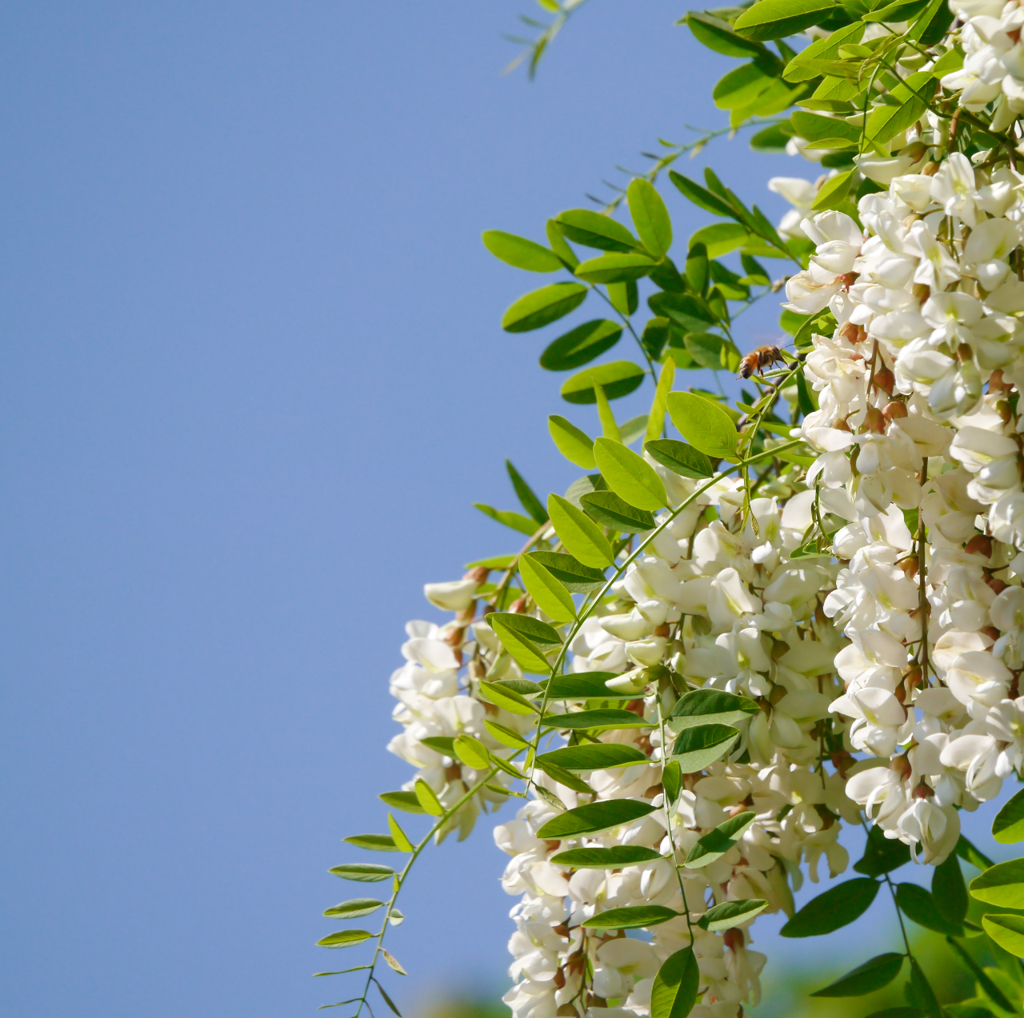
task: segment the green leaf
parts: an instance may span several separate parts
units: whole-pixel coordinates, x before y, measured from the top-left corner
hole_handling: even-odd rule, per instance
[[[565,730],[615,729],[647,728],[654,727],[651,723],[631,711],[614,708],[600,708],[563,714],[544,716],[540,722],[542,726]]]
[[[712,932],[720,932],[742,924],[752,919],[767,907],[768,901],[761,899],[744,899],[729,901],[716,905],[707,911],[696,924],[703,929]]]
[[[570,592],[589,592],[606,581],[601,569],[586,566],[569,554],[554,552],[538,551],[530,554],[533,559],[546,567],[553,576],[565,585]]]
[[[998,945],[1011,954],[1019,958],[1024,958],[1024,916],[1011,914],[993,913],[982,917],[982,926],[990,938]]]
[[[995,865],[991,860],[977,849],[962,833],[959,838],[955,851],[958,856],[982,871]]]
[[[782,936],[791,937],[817,936],[832,932],[854,921],[870,907],[878,891],[879,883],[871,878],[856,878],[835,886],[814,898],[804,906],[785,924],[780,932]]]
[[[686,1018],[692,1010],[697,997],[700,981],[700,972],[691,947],[686,947],[670,956],[661,966],[655,978],[651,993],[651,1018]]]
[[[693,393],[683,392],[673,392],[668,395],[668,411],[673,423],[690,445],[714,459],[734,458],[736,454],[737,436],[733,421],[725,411],[716,404]]]
[[[419,740],[422,744],[440,754],[454,758],[454,738],[449,736],[432,736],[430,737],[424,737]]]
[[[663,767],[662,778],[662,782],[667,801],[670,803],[675,803],[682,788],[682,772],[678,760],[671,760]]]
[[[649,759],[640,750],[633,746],[615,743],[593,743],[565,747],[541,755],[538,759],[547,759],[558,766],[570,771],[583,771],[602,770],[650,763]]]
[[[698,365],[713,370],[726,369],[734,372],[739,364],[740,357],[737,349],[732,343],[722,337],[711,333],[688,333],[684,338],[685,347]]]
[[[638,291],[636,281],[630,281],[606,284],[606,291],[608,298],[615,310],[625,317],[629,317],[636,311],[638,304]]]
[[[648,531],[655,527],[655,521],[650,512],[636,508],[623,500],[612,491],[596,491],[581,496],[580,501],[585,512],[597,523],[624,533],[634,533]]]
[[[785,152],[789,140],[792,135],[786,126],[780,124],[776,124],[761,130],[752,135],[749,140],[750,147],[756,151],[767,152]]]
[[[640,386],[646,373],[640,366],[628,361],[615,361],[585,369],[567,380],[561,388],[561,396],[568,402],[582,404],[594,404],[597,399],[594,389],[595,384],[602,386],[609,400],[627,395]]]
[[[912,955],[909,960],[911,971],[910,979],[907,991],[907,997],[911,1004],[919,1007],[931,1018],[942,1018],[942,1013],[934,993],[924,973],[916,959]]]
[[[678,760],[683,773],[696,773],[726,754],[733,745],[740,734],[735,728],[721,725],[704,725],[684,730],[677,739],[671,755]]]
[[[545,654],[552,646],[561,646],[561,638],[553,628],[540,620],[522,614],[494,612],[486,616],[486,620],[498,636],[503,646],[525,672],[546,674],[551,669]]]
[[[579,806],[558,815],[547,821],[536,834],[540,840],[558,840],[582,837],[633,822],[653,812],[656,808],[647,800],[626,799],[613,799]]]
[[[736,843],[750,827],[756,818],[756,814],[751,812],[743,812],[727,820],[699,839],[690,851],[684,864],[689,869],[703,868],[720,858],[734,847]]]
[[[885,105],[876,106],[869,116],[864,130],[868,142],[886,143],[904,131],[915,122],[927,108],[925,101],[917,94],[930,83],[933,77],[933,71],[929,70],[911,75],[888,94],[890,99],[899,102],[899,106]]]
[[[433,816],[443,816],[444,808],[439,801],[435,792],[421,777],[414,782],[414,794],[423,812]],[[395,838],[397,844],[399,839]]]
[[[667,396],[673,387],[675,375],[675,362],[669,358],[664,365],[657,384],[655,396],[647,422],[645,432],[645,440],[657,440],[663,431],[665,418],[667,411]]]
[[[622,443],[621,435],[612,410],[601,385],[595,383],[594,388],[599,417],[602,427],[603,437]]]
[[[423,779],[417,779],[414,789],[421,804],[427,812],[438,816],[443,815],[444,811],[433,792]],[[397,849],[404,853],[413,853],[414,845],[398,824],[393,815],[388,813],[388,825],[391,832],[391,837]],[[432,808],[428,808],[426,803],[431,799],[437,805],[432,807],[438,811],[432,813]],[[430,795],[424,795],[420,787],[425,788]]]
[[[329,872],[343,879],[360,882],[379,882],[394,876],[395,872],[392,868],[377,864],[345,864],[331,868]]]
[[[862,996],[882,988],[890,983],[899,974],[904,958],[903,954],[887,953],[875,957],[847,973],[824,989],[812,993],[811,997],[849,997]]]
[[[557,865],[579,869],[615,869],[633,865],[639,865],[662,858],[656,851],[642,846],[630,845],[623,845],[604,848],[584,848],[567,850],[551,857],[549,861]]]
[[[1008,1012],[1014,1012],[1014,1007],[992,979],[981,967],[968,951],[956,940],[950,936],[946,936],[946,942],[953,949],[973,975],[987,996],[999,1007]]]
[[[510,511],[500,511],[481,503],[474,503],[474,507],[490,518],[518,532],[531,536],[536,532],[537,528],[536,522],[518,513]]]
[[[816,142],[826,139],[838,139],[855,145],[860,135],[860,128],[841,120],[827,117],[814,113],[802,111],[797,111],[792,114],[791,120],[793,127],[798,135],[812,142]]]
[[[525,716],[536,713],[535,708],[523,697],[512,690],[495,683],[481,681],[479,691],[482,698],[487,701],[514,714]],[[451,754],[454,755],[454,747]]]
[[[594,929],[631,929],[651,927],[678,917],[679,913],[664,906],[653,905],[614,908],[598,914],[584,921],[582,927]]]
[[[392,954],[385,949],[381,948],[381,952],[384,957],[386,962],[391,969],[401,975],[406,975],[408,974],[404,968]]]
[[[596,461],[593,454],[593,439],[562,416],[552,415],[548,417],[549,431],[556,446],[566,459],[584,469],[596,469]]]
[[[624,445],[600,436],[594,443],[594,452],[598,467],[613,492],[635,508],[651,511],[663,508],[667,503],[667,496],[663,483],[654,469],[637,454]]]
[[[595,794],[594,789],[575,774],[542,757],[538,757],[537,766],[558,783],[576,792],[591,795]]]
[[[484,723],[486,729],[496,741],[509,748],[520,750],[529,748],[529,743],[518,733],[504,726],[485,718]]]
[[[587,287],[580,283],[564,282],[550,285],[528,293],[513,303],[504,314],[501,324],[505,331],[516,333],[530,331],[544,326],[568,314],[582,303],[587,293]]]
[[[774,69],[769,61],[755,60],[735,68],[728,72],[715,86],[712,93],[713,102],[719,109],[734,110],[748,106],[775,84],[777,79],[770,71]]]
[[[505,465],[514,489],[522,506],[538,525],[544,523],[548,520],[546,511],[537,496],[516,469],[510,460],[506,459]]]
[[[978,900],[1004,908],[1024,909],[1024,858],[1018,858],[997,864],[987,869],[971,881],[970,888],[971,895]]]
[[[635,699],[636,694],[611,691],[605,684],[607,680],[618,677],[616,673],[606,672],[587,672],[554,676],[545,685],[548,701],[598,699]]]
[[[598,526],[581,511],[565,499],[555,494],[550,494],[548,501],[548,509],[551,521],[560,540],[571,555],[584,565],[594,568],[606,567],[613,564],[614,558],[612,547]]]
[[[679,475],[699,479],[713,476],[714,472],[710,460],[701,452],[684,443],[670,439],[649,440],[645,444],[645,449],[656,461]]]
[[[697,689],[684,694],[676,704],[667,720],[667,726],[676,734],[686,729],[706,724],[729,725],[734,724],[756,714],[759,708],[755,701],[747,697],[719,690],[707,689]]]
[[[698,183],[674,170],[669,170],[670,179],[685,197],[699,207],[716,215],[733,219],[734,212],[726,202]]]
[[[347,837],[341,840],[358,848],[372,851],[395,852],[400,850],[390,835],[366,834]]]
[[[907,37],[926,46],[934,45],[943,37],[952,21],[954,16],[947,3],[942,0],[932,0],[911,26],[907,33]]]
[[[896,869],[910,861],[910,851],[908,846],[896,839],[887,839],[879,826],[873,826],[869,832],[863,857],[852,867],[855,871],[869,877],[877,877]]]
[[[959,861],[955,853],[951,853],[946,860],[934,869],[931,883],[932,897],[942,918],[959,929],[967,915],[969,904],[969,898]]]
[[[848,199],[856,171],[852,169],[826,180],[818,192],[811,207],[816,211],[832,209],[838,209]]]
[[[464,568],[468,570],[481,567],[485,567],[490,570],[498,570],[502,571],[506,570],[512,566],[517,556],[513,555],[502,555],[478,560],[465,564]]]
[[[415,793],[408,791],[394,791],[382,793],[378,796],[386,805],[409,813],[420,814],[425,812],[420,805]]]
[[[1009,844],[1024,841],[1024,788],[1015,794],[1000,810],[995,819],[992,826],[992,834],[995,841],[1001,844]]]
[[[632,281],[647,275],[655,265],[655,261],[648,256],[637,252],[612,252],[582,262],[575,271],[576,276],[590,283],[601,284],[618,283]]]
[[[820,23],[838,7],[833,0],[761,0],[742,13],[733,25],[735,31],[743,37],[756,41],[780,39]]]
[[[487,770],[490,760],[490,754],[484,745],[476,738],[468,735],[460,735],[455,738],[453,747],[456,756],[465,765],[478,770]]]
[[[836,30],[829,35],[815,40],[791,60],[784,70],[783,79],[789,82],[798,82],[815,78],[818,74],[814,67],[809,65],[809,61],[834,59],[838,56],[840,47],[846,44],[859,42],[863,35],[866,27],[861,21]]]
[[[515,267],[534,272],[548,272],[557,271],[563,268],[563,264],[557,255],[546,247],[524,238],[497,230],[484,231],[482,236],[484,244],[491,253],[501,260]]]
[[[548,219],[546,226],[546,234],[551,248],[568,269],[573,270],[579,264],[579,260],[563,236],[554,219]]]
[[[540,365],[547,370],[558,371],[574,369],[592,361],[615,345],[622,335],[622,327],[611,321],[598,319],[587,322],[575,328],[552,342],[541,355]]]
[[[344,930],[331,934],[317,942],[317,946],[333,948],[340,948],[358,945],[372,938],[373,934],[364,930]]]
[[[402,1018],[401,1012],[398,1009],[379,981],[374,980],[376,987],[382,998],[390,1009],[398,1018]]]
[[[634,225],[645,248],[656,258],[661,258],[668,252],[672,243],[672,228],[669,214],[661,197],[650,181],[643,178],[634,178],[628,186],[627,195],[630,212]]]
[[[555,222],[560,232],[568,239],[586,246],[612,252],[629,252],[637,250],[642,246],[623,225],[606,215],[585,209],[567,210],[557,216]]]
[[[932,895],[924,888],[918,885],[909,883],[901,883],[896,886],[896,904],[906,916],[919,925],[943,934],[959,935],[962,931],[958,924],[952,924],[943,918]]]
[[[683,19],[697,39],[713,51],[736,57],[741,57],[768,53],[765,47],[742,37],[732,30],[728,23],[706,12],[691,11]]]
[[[563,584],[540,562],[529,554],[521,558],[519,565],[520,574],[527,591],[541,610],[556,622],[562,623],[572,621],[576,616],[576,609],[571,597]]]
[[[716,223],[696,231],[690,238],[690,248],[701,242],[706,246],[708,257],[717,258],[745,245],[749,238],[748,229],[739,223]]]
[[[386,902],[370,898],[357,898],[342,903],[324,911],[323,915],[338,918],[356,918],[371,914],[384,906]]]

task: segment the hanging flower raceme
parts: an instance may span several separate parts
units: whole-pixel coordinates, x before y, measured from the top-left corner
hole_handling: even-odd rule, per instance
[[[671,179],[698,206],[731,220],[694,236],[682,273],[666,254],[673,238],[668,213],[650,182],[634,179],[626,196],[636,232],[586,209],[564,213],[549,225],[550,249],[502,232],[484,235],[489,249],[516,267],[571,273],[573,280],[531,292],[506,311],[504,329],[521,333],[559,319],[598,287],[632,331],[637,278],[650,275],[652,317],[639,341],[657,386],[648,416],[619,425],[608,401],[638,386],[645,370],[619,361],[574,374],[561,389],[569,402],[597,404],[603,435],[595,440],[560,415],[549,418],[556,447],[587,474],[543,505],[509,463],[510,476],[527,516],[480,507],[529,538],[519,553],[474,566],[461,580],[426,586],[427,600],[453,617],[443,624],[412,622],[391,687],[401,731],[388,747],[416,769],[401,791],[382,796],[392,806],[433,815],[433,837],[466,836],[482,814],[513,798],[519,809],[493,832],[508,860],[501,885],[513,897],[509,1005],[515,1018],[669,1018],[668,987],[684,987],[693,1018],[738,1018],[760,999],[764,956],[752,948],[757,915],[785,911],[784,936],[808,936],[832,928],[812,907],[796,910],[793,892],[848,870],[843,823],[872,829],[858,872],[880,877],[878,858],[910,858],[962,883],[956,853],[987,863],[961,836],[960,813],[995,799],[1024,762],[1024,431],[1018,402],[1024,376],[1024,176],[1017,171],[1024,101],[1020,5],[953,2],[948,17],[934,2],[914,21],[890,27],[871,20],[815,35],[804,51],[787,50],[782,97],[808,107],[785,122],[789,149],[833,168],[816,182],[774,177],[769,186],[794,205],[777,230],[708,172],[706,188],[677,173]],[[769,345],[740,358],[728,301],[752,302],[752,287],[777,289],[751,251],[800,263],[784,284],[794,352]],[[688,16],[696,34],[760,53],[742,88],[772,65],[759,3],[724,23],[717,14]],[[619,341],[621,326],[592,320],[553,341],[540,360],[551,371],[578,367]],[[728,366],[759,387],[732,408],[702,392],[672,392],[676,368]],[[880,884],[859,878],[842,883],[851,910],[866,908]],[[735,240],[743,245],[741,277],[708,253]],[[603,252],[582,262],[568,241]],[[392,845],[406,838],[392,816]],[[667,420],[687,442],[667,438]]]

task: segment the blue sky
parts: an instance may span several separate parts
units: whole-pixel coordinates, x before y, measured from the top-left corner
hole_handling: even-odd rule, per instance
[[[281,1016],[348,996],[342,983],[308,977],[340,960],[312,944],[333,927],[319,913],[352,890],[325,872],[353,855],[338,839],[385,824],[375,793],[399,786],[409,771],[383,748],[394,731],[387,687],[407,618],[432,617],[421,584],[458,577],[464,561],[512,550],[516,537],[472,510],[474,500],[512,507],[502,461],[509,454],[538,490],[563,490],[575,476],[548,441],[545,416],[563,410],[556,377],[536,367],[545,336],[502,334],[500,312],[537,280],[492,260],[478,238],[491,227],[540,237],[547,216],[574,205],[660,138],[686,139],[686,125],[721,126],[708,94],[729,61],[703,51],[675,20],[686,8],[663,0],[596,2],[583,8],[551,49],[536,81],[499,72],[516,51],[502,38],[528,0],[438,3],[13,3],[0,11],[0,132],[3,382],[4,669],[0,790],[3,811],[2,962],[4,1009],[20,1016]],[[511,904],[496,881],[504,862],[484,826],[470,843],[429,852],[410,890],[392,947],[412,974],[394,995],[415,1010],[438,985],[501,984]],[[812,167],[784,157],[754,157],[740,140],[714,144],[709,154],[727,182],[777,216],[783,205],[764,188],[770,173],[814,176]],[[706,223],[701,212],[666,192],[679,238]],[[741,347],[777,336],[770,316],[750,315]],[[572,419],[593,429],[590,408],[573,408]]]

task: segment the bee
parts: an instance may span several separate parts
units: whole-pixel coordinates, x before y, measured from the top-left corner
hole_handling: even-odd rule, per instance
[[[739,379],[749,379],[751,375],[783,360],[782,353],[778,345],[765,345],[757,348],[743,357],[740,363]]]

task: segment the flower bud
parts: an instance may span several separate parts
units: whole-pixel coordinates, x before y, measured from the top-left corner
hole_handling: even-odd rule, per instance
[[[895,386],[895,379],[892,371],[889,368],[883,367],[876,371],[872,379],[874,385],[891,396]]]
[[[876,407],[870,407],[866,412],[864,422],[861,428],[861,432],[868,432],[880,434],[884,434],[886,429],[886,421],[881,411]]]
[[[977,534],[968,541],[965,547],[966,554],[976,554],[981,555],[986,558],[991,558],[993,550],[993,546],[991,537],[981,534]]]
[[[907,780],[910,776],[912,772],[912,765],[906,755],[901,754],[892,758],[889,765],[890,769],[899,775],[902,780]]]
[[[908,417],[908,411],[905,404],[899,400],[892,400],[883,408],[882,413],[887,421],[891,421]]]

